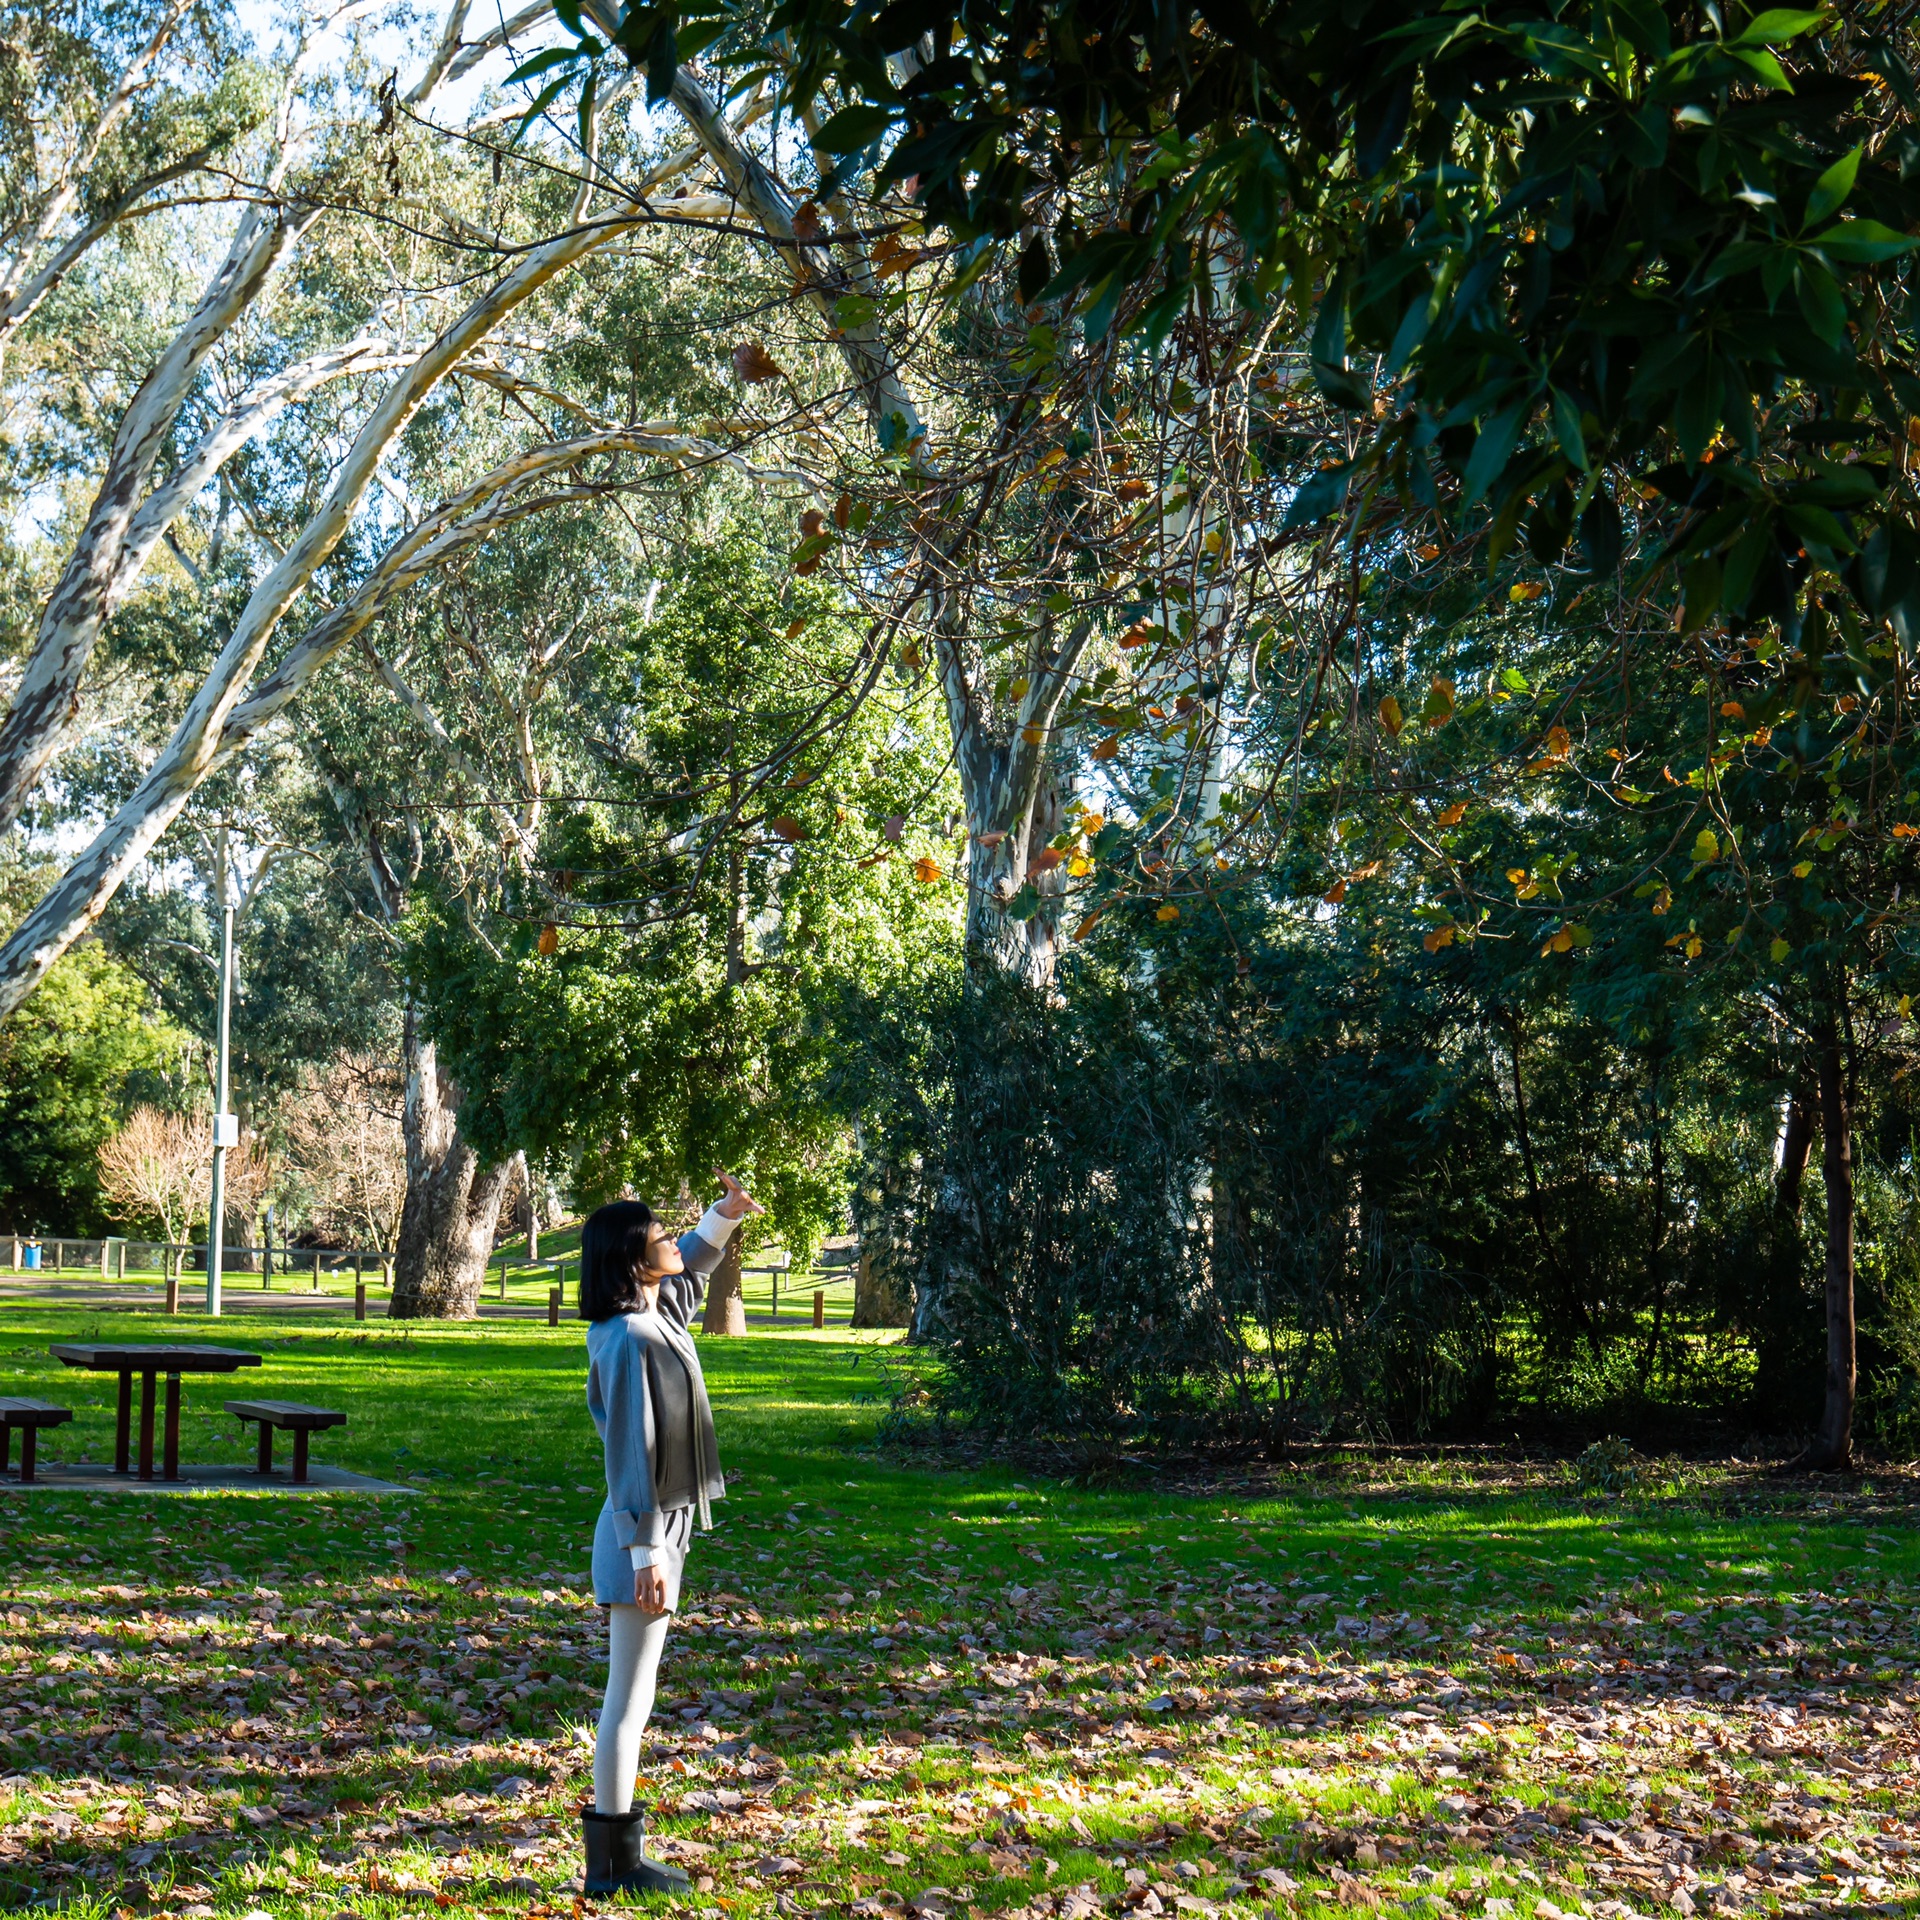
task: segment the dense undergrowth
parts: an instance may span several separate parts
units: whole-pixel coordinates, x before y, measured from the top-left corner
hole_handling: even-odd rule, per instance
[[[1388,965],[1344,924],[1242,905],[1217,930],[1096,932],[1045,992],[982,977],[942,979],[915,1001],[865,1008],[845,1085],[869,1151],[861,1227],[919,1292],[918,1329],[939,1358],[910,1400],[940,1417],[1011,1435],[1082,1436],[1141,1446],[1318,1438],[1522,1437],[1578,1446],[1611,1431],[1660,1447],[1768,1435],[1789,1449],[1819,1414],[1824,1354],[1819,1153],[1789,1178],[1779,1164],[1783,1111],[1801,1070],[1792,1035],[1688,981],[1535,973],[1485,944]],[[1920,1438],[1920,1269],[1912,1082],[1862,1050],[1855,1128],[1862,1443],[1878,1453],[1909,1453]]]

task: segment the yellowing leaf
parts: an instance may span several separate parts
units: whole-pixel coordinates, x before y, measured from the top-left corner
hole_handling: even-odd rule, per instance
[[[1710,864],[1719,857],[1720,845],[1716,834],[1710,829],[1702,829],[1696,837],[1693,849],[1693,858],[1697,864]]]
[[[1739,701],[1729,700],[1722,703],[1719,709],[1720,715],[1725,718],[1736,719],[1744,719],[1745,715],[1744,707]]]
[[[1379,720],[1390,736],[1397,737],[1404,728],[1404,716],[1399,703],[1394,696],[1388,695],[1380,701],[1378,709]]]
[[[1902,822],[1894,824],[1891,830],[1893,838],[1902,839],[1914,837],[1920,833],[1920,829],[1909,823]]]
[[[1045,729],[1038,724],[1025,726],[1021,731],[1021,737],[1024,743],[1030,745],[1040,745],[1045,737]]]
[[[1519,886],[1525,883],[1528,877],[1527,870],[1522,868],[1507,869],[1506,877],[1510,883]]]
[[[1552,935],[1543,952],[1564,953],[1570,951],[1573,945],[1573,936],[1570,930],[1563,926]]]
[[[1087,915],[1074,929],[1070,937],[1076,942],[1083,940],[1094,928],[1102,916],[1103,910],[1097,910]]]
[[[1684,951],[1688,959],[1698,958],[1703,950],[1703,943],[1700,937],[1695,935],[1687,941]]]
[[[1564,758],[1570,753],[1571,741],[1568,731],[1564,726],[1556,725],[1549,729],[1547,740],[1547,748],[1550,755],[1557,758]]]
[[[1776,937],[1770,945],[1770,957],[1773,962],[1778,963],[1786,959],[1791,951],[1790,943],[1784,938]]]
[[[924,884],[932,884],[940,880],[943,871],[939,862],[929,856],[923,856],[914,863],[913,872],[916,880]]]
[[[1520,604],[1536,601],[1543,597],[1546,590],[1543,584],[1535,582],[1515,583],[1509,590],[1509,599],[1511,603]]]
[[[1653,901],[1651,910],[1655,916],[1665,915],[1671,908],[1672,902],[1671,890],[1662,885]]]
[[[1453,944],[1456,933],[1456,927],[1450,924],[1432,930],[1424,935],[1422,943],[1425,950],[1429,953],[1434,953]]]
[[[1093,863],[1085,854],[1075,854],[1068,860],[1067,869],[1070,876],[1076,878],[1084,877],[1093,870]]]
[[[1081,829],[1084,834],[1090,837],[1098,835],[1104,827],[1105,819],[1103,814],[1096,812],[1088,812],[1082,816]]]
[[[1180,917],[1180,908],[1170,903],[1160,906],[1156,911],[1156,920],[1163,923],[1177,921]]]
[[[1443,810],[1437,817],[1437,823],[1442,827],[1451,827],[1459,824],[1464,819],[1468,803],[1463,800],[1452,804]]]
[[[543,957],[552,957],[557,953],[558,943],[558,930],[556,924],[548,923],[542,928],[537,941],[537,951]]]
[[[1794,877],[1803,879],[1809,876],[1812,870],[1813,864],[1810,860],[1797,863],[1792,867],[1791,872]]]

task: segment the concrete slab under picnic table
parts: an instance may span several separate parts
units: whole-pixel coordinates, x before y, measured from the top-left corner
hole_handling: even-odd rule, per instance
[[[179,1480],[141,1480],[135,1475],[118,1473],[105,1464],[50,1462],[43,1458],[37,1465],[35,1479],[24,1486],[16,1479],[0,1479],[0,1493],[85,1490],[90,1493],[158,1494],[230,1491],[283,1495],[348,1492],[416,1495],[422,1490],[310,1461],[306,1483],[293,1484],[290,1469],[262,1476],[250,1465],[181,1465]]]

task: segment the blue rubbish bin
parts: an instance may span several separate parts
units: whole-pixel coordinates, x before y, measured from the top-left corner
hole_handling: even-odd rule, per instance
[[[26,1270],[40,1270],[42,1262],[42,1248],[39,1242],[27,1242],[23,1248],[23,1265]]]

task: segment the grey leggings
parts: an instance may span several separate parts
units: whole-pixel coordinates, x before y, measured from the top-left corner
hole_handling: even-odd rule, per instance
[[[594,1763],[594,1801],[596,1812],[622,1815],[631,1811],[641,1743],[654,1701],[658,1668],[672,1613],[648,1615],[632,1604],[609,1606],[609,1671],[605,1698],[598,1725]]]

